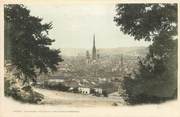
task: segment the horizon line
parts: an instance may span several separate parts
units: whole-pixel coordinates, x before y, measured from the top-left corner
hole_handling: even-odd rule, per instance
[[[132,48],[135,47],[133,48],[137,47],[135,48],[140,47],[145,47],[146,48],[150,46],[120,46],[118,47],[105,47],[97,48],[96,46],[96,49],[109,49],[122,48]],[[62,47],[57,49],[93,49],[91,48],[87,48],[83,47],[85,48],[81,47]],[[52,49],[56,49],[58,48],[54,48]]]

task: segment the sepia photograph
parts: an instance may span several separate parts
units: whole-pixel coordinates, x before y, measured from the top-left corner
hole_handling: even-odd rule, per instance
[[[68,108],[73,112],[80,113],[80,108],[114,108],[119,109],[128,107],[132,107],[144,105],[162,105],[171,102],[177,102],[178,92],[178,3],[124,3],[118,3],[100,4],[87,4],[87,3],[43,5],[35,4],[3,4],[4,24],[4,77],[3,81],[4,91],[3,91],[5,103],[11,105],[18,105],[15,111],[20,113],[18,106],[22,105],[26,107],[46,106],[50,106],[57,109]],[[37,112],[37,110],[32,110],[32,112]]]

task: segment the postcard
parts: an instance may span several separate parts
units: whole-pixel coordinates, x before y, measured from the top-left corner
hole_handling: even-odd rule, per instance
[[[1,25],[0,29],[1,43],[1,95],[1,117],[43,117],[57,117],[61,116],[74,117],[89,117],[93,116],[102,117],[132,117],[136,116],[141,117],[157,117],[164,116],[179,117],[178,107],[180,107],[178,99],[178,36],[178,18],[179,2],[175,1],[135,1],[102,1],[98,0],[90,1],[91,0],[83,1],[60,1],[56,0],[52,1],[31,1],[20,0],[14,1],[4,0],[1,5]]]

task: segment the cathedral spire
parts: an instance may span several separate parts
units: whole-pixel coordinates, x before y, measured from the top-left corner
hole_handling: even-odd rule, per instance
[[[95,60],[96,58],[96,52],[95,39],[95,33],[93,36],[93,42],[92,55],[92,59]]]
[[[93,36],[93,47],[95,47],[95,33]]]

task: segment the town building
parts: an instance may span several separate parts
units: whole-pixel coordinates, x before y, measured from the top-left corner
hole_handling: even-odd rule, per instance
[[[90,88],[86,87],[78,87],[78,91],[83,94],[90,94]]]

